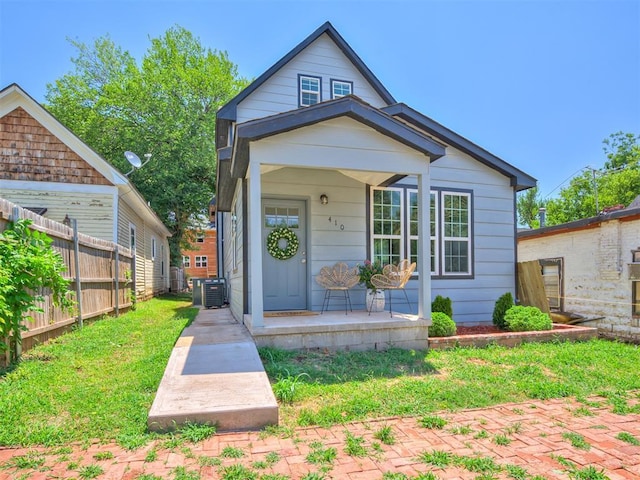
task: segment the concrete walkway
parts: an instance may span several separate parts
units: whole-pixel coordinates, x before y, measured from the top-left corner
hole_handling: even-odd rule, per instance
[[[192,324],[183,331],[172,352],[149,414],[148,429],[158,431],[170,430],[188,421],[200,423],[210,422],[217,425],[218,431],[258,430],[265,426],[278,423],[278,406],[252,337],[244,326],[234,320],[229,309],[201,309]]]

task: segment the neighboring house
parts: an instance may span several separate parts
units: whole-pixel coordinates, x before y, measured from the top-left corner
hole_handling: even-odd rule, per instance
[[[593,320],[585,325],[598,327],[600,334],[621,339],[640,341],[640,195],[629,207],[592,217],[559,225],[518,232],[518,261],[538,260],[541,265],[545,286],[552,310],[575,313]]]
[[[128,179],[78,138],[17,85],[13,84],[0,91],[0,197],[35,211],[43,216],[59,222],[75,218],[80,232],[135,249],[136,257],[135,266],[136,294],[141,299],[169,290],[169,251],[168,238],[171,234]]]
[[[230,306],[235,318],[246,322],[251,329],[262,327],[272,319],[264,312],[288,310],[321,310],[325,291],[313,280],[323,266],[341,261],[353,266],[369,259],[393,264],[406,257],[418,263],[417,271],[407,288],[420,318],[429,319],[431,298],[438,294],[452,298],[455,321],[470,324],[490,322],[495,302],[505,291],[515,294],[516,248],[515,192],[535,186],[535,179],[403,103],[398,103],[328,21],[320,27],[218,111],[216,128],[218,155],[217,201],[223,220],[219,226],[221,274],[228,280]],[[296,234],[300,245],[294,257],[278,261],[267,251],[266,238],[276,225],[288,225]],[[364,289],[351,294],[354,308],[364,309]]]
[[[215,198],[209,203],[208,220],[204,222],[200,229],[192,232],[195,239],[191,244],[191,248],[182,251],[182,263],[185,276],[190,279],[197,278],[209,278],[218,276],[217,254],[217,238],[216,219],[217,215]]]

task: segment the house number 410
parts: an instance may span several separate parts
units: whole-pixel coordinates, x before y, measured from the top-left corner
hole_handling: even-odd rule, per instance
[[[328,217],[328,221],[334,223],[334,226],[338,227],[338,224],[337,219],[332,219],[332,217]],[[339,229],[343,231],[345,227],[344,228],[344,224],[340,224],[339,227]]]

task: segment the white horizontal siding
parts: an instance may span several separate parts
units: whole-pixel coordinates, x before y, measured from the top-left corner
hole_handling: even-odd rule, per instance
[[[136,292],[141,297],[146,298],[168,290],[170,285],[169,262],[169,247],[168,240],[161,231],[157,230],[140,216],[123,200],[119,200],[118,213],[118,243],[129,248],[130,244],[130,224],[134,225],[136,229]],[[156,239],[156,254],[155,261],[152,257],[152,237]],[[162,271],[162,248],[163,244],[165,253],[164,262],[164,275]]]
[[[116,187],[101,187],[102,194],[90,191],[60,191],[38,190],[32,187],[37,186],[43,186],[36,182],[31,182],[31,189],[27,190],[19,188],[0,188],[0,197],[24,207],[43,207],[48,209],[43,216],[52,220],[62,223],[66,216],[77,221],[79,232],[109,241],[114,241],[115,223],[113,219],[114,205],[114,195],[118,193]]]
[[[322,77],[322,101],[331,99],[330,84],[331,79],[353,82],[353,93],[367,102],[377,107],[381,107],[386,104],[362,75],[325,33],[308,46],[267,80],[262,85],[239,104],[237,112],[237,122],[241,122],[299,108],[298,95],[298,74]]]

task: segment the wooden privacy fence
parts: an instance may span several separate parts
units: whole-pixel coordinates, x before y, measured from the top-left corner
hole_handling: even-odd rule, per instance
[[[519,300],[522,305],[533,306],[538,308],[545,313],[550,313],[549,303],[545,289],[540,262],[534,259],[534,261],[520,262],[517,265],[518,279],[518,290],[517,294]]]
[[[43,291],[44,300],[40,305],[45,312],[32,314],[33,320],[25,322],[26,331],[22,332],[22,348],[27,349],[36,344],[57,336],[74,324],[82,325],[83,320],[106,314],[117,314],[132,305],[131,296],[133,281],[131,277],[133,257],[132,251],[115,243],[78,233],[77,229],[48,219],[0,198],[0,232],[4,231],[9,221],[24,218],[32,220],[30,228],[46,233],[53,241],[53,248],[60,253],[67,268],[65,276],[71,280],[70,288],[75,294],[77,308],[71,312],[64,312],[53,306],[51,296]]]

